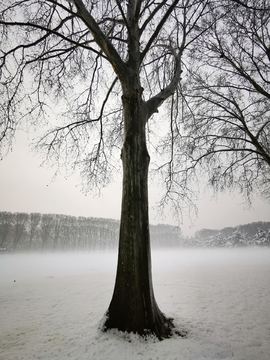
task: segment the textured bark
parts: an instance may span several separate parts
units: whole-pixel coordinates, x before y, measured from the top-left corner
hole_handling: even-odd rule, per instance
[[[145,127],[148,120],[166,98],[173,94],[177,86],[181,74],[180,58],[181,50],[176,57],[175,73],[170,84],[154,97],[144,103],[142,97],[142,89],[139,76],[142,59],[145,55],[140,53],[140,33],[138,21],[140,2],[129,2],[126,20],[128,28],[128,60],[124,65],[112,52],[113,60],[109,58],[117,74],[122,86],[122,97],[124,121],[124,139],[121,157],[123,166],[123,187],[119,245],[117,273],[113,295],[108,311],[104,329],[115,328],[124,331],[137,333],[142,335],[152,333],[156,335],[161,339],[170,336],[173,325],[171,319],[167,319],[158,307],[154,295],[152,280],[148,204],[148,171],[150,159],[147,149]],[[149,39],[149,47],[153,40]],[[108,49],[104,47],[105,54]]]
[[[149,226],[148,205],[148,170],[150,158],[147,150],[146,141],[145,126],[147,119],[147,112],[138,86],[136,91],[126,93],[122,98],[123,104],[125,125],[124,142],[122,150],[123,176],[123,188],[118,263],[114,293],[108,310],[106,322],[104,328],[117,328],[124,331],[142,334],[154,333],[161,339],[170,335],[172,324],[171,320],[167,319],[158,308],[154,295],[152,280]]]

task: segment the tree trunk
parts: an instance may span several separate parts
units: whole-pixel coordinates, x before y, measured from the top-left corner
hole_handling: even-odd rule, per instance
[[[148,170],[150,158],[147,150],[146,141],[145,126],[147,119],[147,113],[139,91],[134,91],[122,97],[124,113],[124,142],[122,151],[123,177],[122,204],[117,272],[113,296],[108,311],[104,329],[115,328],[124,331],[142,334],[155,333],[160,339],[168,337],[171,333],[172,323],[171,319],[167,319],[159,309],[155,300],[152,282],[149,226],[148,207]]]

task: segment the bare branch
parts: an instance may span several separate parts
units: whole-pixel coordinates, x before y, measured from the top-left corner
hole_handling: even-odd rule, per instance
[[[174,0],[173,2],[161,20],[157,26],[156,29],[150,38],[145,47],[141,55],[141,61],[143,60],[150,48],[154,41],[157,37],[162,28],[168,19],[170,15],[179,1],[180,0]]]
[[[76,5],[78,13],[80,17],[89,28],[91,31],[96,42],[100,47],[105,54],[112,65],[117,75],[121,78],[125,77],[126,69],[125,64],[124,64],[116,50],[101,30],[97,23],[91,15],[87,10],[82,0],[76,0]]]

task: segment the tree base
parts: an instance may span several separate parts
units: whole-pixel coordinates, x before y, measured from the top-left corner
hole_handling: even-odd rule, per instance
[[[109,316],[108,312],[107,312],[103,321],[101,325],[101,331],[106,332],[112,329],[116,329],[122,332],[129,333],[133,333],[139,335],[147,341],[147,339],[154,336],[160,341],[170,338],[174,336],[179,336],[183,338],[187,338],[187,332],[183,330],[181,331],[177,330],[174,325],[172,318],[166,318],[163,314],[163,319],[162,323],[156,324],[150,329],[144,329],[140,331],[134,330],[128,329],[130,328],[125,329],[118,326],[113,326],[112,322]]]

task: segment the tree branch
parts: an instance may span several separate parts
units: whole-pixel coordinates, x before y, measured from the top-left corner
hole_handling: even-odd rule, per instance
[[[230,0],[233,2],[247,9],[253,10],[256,11],[265,11],[270,10],[270,8],[260,8],[247,5],[248,4],[240,0]]]
[[[177,88],[178,84],[179,83],[182,70],[181,69],[181,62],[182,52],[180,49],[178,53],[175,57],[175,72],[173,77],[170,83],[167,87],[151,98],[145,103],[146,108],[147,106],[148,115],[148,119],[156,112],[157,112],[158,107],[161,106],[164,101],[174,93]]]
[[[20,48],[29,48],[34,46],[49,37],[49,35],[55,35],[68,42],[79,47],[81,47],[87,50],[89,50],[97,54],[101,55],[100,51],[96,50],[93,48],[86,45],[89,42],[79,43],[64,35],[55,30],[46,28],[40,25],[28,22],[7,22],[0,19],[0,25],[11,26],[26,27],[30,27],[38,29],[43,31],[46,32],[46,35],[36,41],[36,42],[25,45],[20,45],[13,49],[7,53],[11,53],[15,51]],[[103,58],[107,59],[104,55]]]
[[[78,15],[85,24],[90,30],[96,42],[105,54],[113,67],[116,73],[119,78],[124,78],[127,70],[126,66],[122,60],[114,47],[105,35],[101,30],[97,23],[91,15],[87,10],[82,0],[76,0],[75,6],[77,7]]]
[[[141,62],[143,61],[144,57],[145,57],[154,41],[157,37],[159,33],[168,19],[168,18],[176,6],[179,1],[180,0],[174,0],[174,1],[169,8],[157,26],[156,29],[150,38],[143,51],[141,54]]]
[[[167,0],[163,0],[160,4],[159,3],[147,18],[143,24],[140,29],[140,34],[142,34],[149,23],[154,17],[157,12],[167,3]]]

